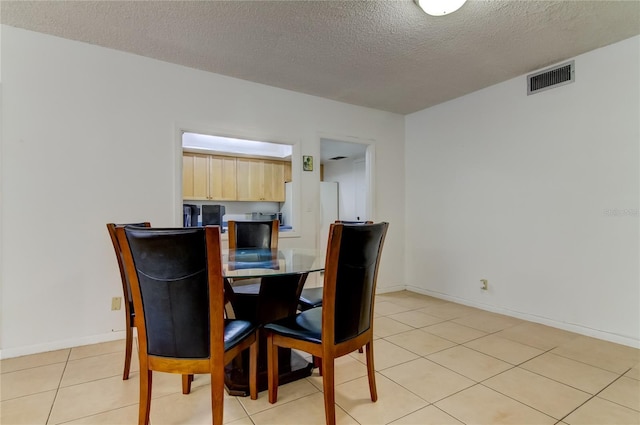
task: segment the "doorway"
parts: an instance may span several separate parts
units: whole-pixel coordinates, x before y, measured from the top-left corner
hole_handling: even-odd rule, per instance
[[[357,142],[327,138],[320,139],[321,192],[320,206],[321,210],[319,234],[319,249],[325,250],[329,227],[336,219],[350,221],[360,221],[373,220],[372,193],[374,145],[361,142]]]

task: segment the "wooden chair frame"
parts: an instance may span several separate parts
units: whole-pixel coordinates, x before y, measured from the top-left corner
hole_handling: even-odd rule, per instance
[[[224,366],[246,348],[250,348],[250,399],[257,399],[257,357],[258,353],[257,332],[227,351],[224,350],[224,291],[221,261],[221,251],[220,228],[216,226],[207,226],[205,230],[208,268],[210,332],[210,357],[206,359],[184,359],[161,357],[148,354],[146,328],[143,317],[139,317],[137,322],[140,366],[140,388],[139,425],[148,425],[151,399],[152,371],[183,374],[183,392],[189,393],[192,376],[187,375],[200,374],[211,374],[211,396],[213,424],[218,425],[223,424],[224,388]],[[117,228],[118,239],[123,253],[125,267],[130,279],[135,310],[144,314],[140,288],[131,253],[123,228]]]
[[[335,425],[335,373],[334,362],[336,358],[346,355],[364,346],[366,350],[366,358],[370,395],[373,402],[377,401],[373,349],[373,329],[374,305],[371,306],[370,319],[371,325],[368,330],[357,336],[341,343],[335,344],[335,315],[336,283],[341,242],[344,224],[332,224],[329,236],[324,279],[324,293],[323,300],[321,344],[280,335],[267,330],[267,344],[268,364],[269,402],[274,404],[277,400],[278,376],[278,347],[286,347],[301,350],[311,354],[316,358],[320,358],[322,371],[326,424]],[[381,256],[379,251],[375,268],[374,285],[372,289],[375,294],[379,262]],[[386,231],[380,243],[380,250],[384,242]]]
[[[125,354],[123,376],[122,380],[127,380],[129,377],[133,343],[133,331],[136,326],[134,308],[132,311],[129,300],[131,296],[127,282],[126,272],[123,263],[121,249],[117,238],[116,227],[124,227],[124,224],[107,223],[106,225],[115,251],[120,273],[123,292],[123,301],[125,308],[126,325],[125,328],[126,333],[125,344]],[[145,227],[149,227],[152,225],[148,222],[139,223]]]
[[[340,224],[340,223],[344,224],[373,224],[373,221],[351,221],[337,220],[333,223]],[[313,288],[302,289],[302,294],[308,293],[312,296],[311,294],[318,296],[317,295],[318,292],[322,293],[322,287],[317,287]],[[320,375],[322,375],[322,367],[320,362],[314,357],[314,365],[320,369]],[[299,306],[299,310],[303,311],[309,309],[310,307],[303,306],[302,303]],[[363,353],[363,349],[361,346],[358,350],[359,353]]]

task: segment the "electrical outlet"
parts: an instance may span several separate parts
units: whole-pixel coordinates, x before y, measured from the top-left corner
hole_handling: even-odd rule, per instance
[[[122,297],[114,297],[112,298],[111,309],[113,311],[122,309],[121,308]]]
[[[480,281],[482,285],[481,288],[483,290],[488,290],[488,280],[486,279],[481,279]]]

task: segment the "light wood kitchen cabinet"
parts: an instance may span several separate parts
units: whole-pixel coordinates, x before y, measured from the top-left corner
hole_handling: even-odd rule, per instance
[[[292,169],[291,162],[285,162],[284,165],[284,181],[287,182],[291,182],[292,180]]]
[[[221,156],[210,156],[210,178],[209,182],[210,186],[210,193],[213,200],[237,200],[236,173],[236,158]]]
[[[203,200],[236,201],[236,158],[232,157],[218,156],[185,152],[183,154],[183,200]]]
[[[203,155],[188,153],[183,153],[183,199],[188,200],[208,200],[208,155]]]
[[[285,202],[285,180],[284,175],[285,167],[285,163],[280,161],[263,161],[264,192],[263,193],[265,200],[270,200],[280,202]]]
[[[183,152],[183,200],[245,201],[258,201],[285,202],[285,192],[284,181],[291,181],[291,163],[282,161],[212,155],[197,153]]]
[[[284,177],[285,163],[281,161],[275,161],[245,158],[237,158],[237,201],[261,201],[282,202],[285,200],[284,181]]]

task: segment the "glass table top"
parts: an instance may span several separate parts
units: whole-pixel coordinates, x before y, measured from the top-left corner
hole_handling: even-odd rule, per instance
[[[325,253],[314,249],[307,249],[292,248],[275,250],[267,249],[239,249],[226,251],[223,255],[223,272],[225,277],[246,278],[250,277],[271,276],[310,273],[324,270],[325,260]]]

